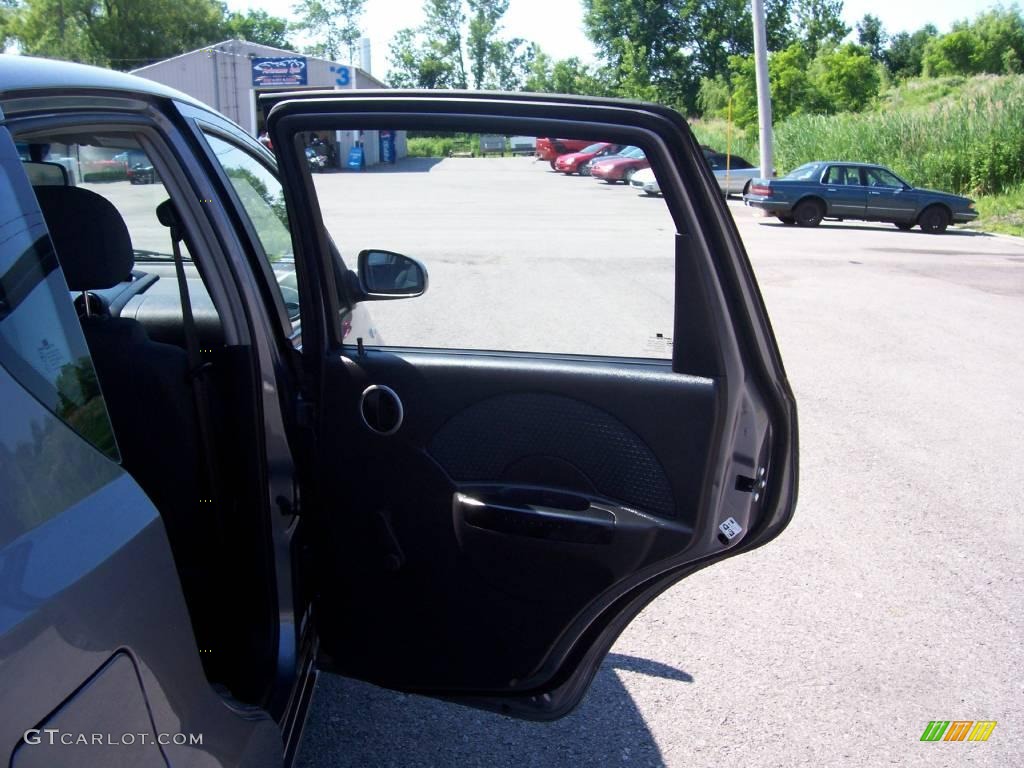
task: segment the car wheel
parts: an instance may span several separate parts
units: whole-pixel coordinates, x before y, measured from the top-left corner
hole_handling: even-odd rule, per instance
[[[623,178],[623,182],[628,185],[629,185],[635,173],[635,169],[628,169],[624,174]]]
[[[777,216],[778,220],[787,226],[791,226],[796,224],[796,219],[790,216]]]
[[[899,230],[904,231],[910,231],[914,225],[911,221],[910,223],[906,222],[894,222],[894,224]]]
[[[578,172],[581,177],[590,175],[590,169],[585,163],[578,168]]]
[[[554,160],[549,161],[549,162],[551,170],[556,170],[556,165]]]
[[[747,195],[749,191],[751,184],[751,180],[748,179],[745,183],[742,190],[742,195]]]
[[[821,202],[813,199],[801,201],[793,211],[795,221],[799,227],[815,227],[820,224],[824,216],[825,210]]]
[[[943,207],[935,205],[928,208],[919,216],[918,223],[922,231],[931,234],[938,234],[942,233],[947,229],[949,222],[949,214]]]

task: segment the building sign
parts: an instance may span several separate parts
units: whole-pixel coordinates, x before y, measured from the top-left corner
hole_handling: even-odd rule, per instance
[[[257,86],[302,86],[307,85],[307,62],[305,57],[299,56],[291,57],[255,57],[251,59],[252,77],[252,85]]]

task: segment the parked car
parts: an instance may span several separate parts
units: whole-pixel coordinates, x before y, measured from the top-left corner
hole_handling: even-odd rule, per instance
[[[130,184],[153,184],[158,181],[158,177],[151,161],[147,158],[133,164],[128,168],[127,173]]]
[[[604,142],[600,142],[589,145],[579,152],[572,152],[561,155],[555,160],[555,170],[566,173],[568,175],[575,173],[582,175],[589,175],[591,161],[617,154],[622,149],[622,145]]]
[[[578,705],[613,641],[650,601],[689,574],[772,541],[792,519],[797,489],[796,406],[754,277],[732,218],[719,215],[687,123],[668,107],[525,93],[330,90],[268,95],[262,104],[276,156],[237,125],[185,94],[124,73],[21,56],[0,58],[0,279],[4,299],[0,316],[0,563],[0,742],[10,765],[164,765],[273,766],[292,761],[318,673],[347,675],[381,686],[536,720],[556,720]],[[345,332],[370,301],[416,298],[428,289],[427,269],[413,258],[364,243],[347,243],[348,262],[323,225],[300,136],[316,130],[344,130],[352,112],[365,121],[509,135],[526,121],[550,131],[602,129],[649,143],[674,186],[665,203],[694,247],[677,264],[683,299],[674,308],[674,360],[379,347],[373,325]],[[27,172],[57,137],[83,148],[117,146],[145,151],[167,196],[130,232],[125,217],[139,214],[149,196],[61,184],[64,173]],[[138,250],[132,234],[165,242],[166,253]],[[480,324],[508,319],[484,308]],[[382,239],[392,230],[386,215],[377,226]]]
[[[536,144],[536,153],[538,158],[549,162],[551,168],[555,170],[555,161],[560,155],[581,151],[594,142],[584,140],[538,137]]]
[[[635,146],[629,146],[617,155],[599,159],[592,163],[590,167],[590,174],[595,178],[610,184],[621,182],[628,184],[635,173],[640,170],[651,166],[643,150]]]
[[[742,157],[735,155],[728,156],[724,154],[713,152],[705,152],[705,156],[715,176],[721,190],[726,196],[733,195],[741,195],[746,193],[753,179],[762,177],[760,169],[752,165]]]
[[[630,181],[632,187],[639,189],[649,196],[661,195],[661,191],[654,173],[653,169],[647,168],[635,172]]]
[[[755,179],[744,196],[744,203],[775,216],[785,224],[809,227],[818,226],[824,218],[890,222],[903,231],[918,225],[926,233],[943,233],[951,223],[966,223],[978,217],[972,199],[954,194],[913,187],[885,166],[841,161],[806,163],[780,179]]]

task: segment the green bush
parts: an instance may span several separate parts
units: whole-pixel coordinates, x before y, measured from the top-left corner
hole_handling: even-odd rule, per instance
[[[471,135],[446,135],[444,136],[430,136],[408,137],[407,142],[407,149],[409,157],[446,157],[453,153],[462,153],[467,152],[477,154],[479,147],[479,140],[477,136]]]
[[[82,180],[87,183],[102,182],[119,181],[127,179],[127,173],[126,169],[106,169],[101,171],[84,172]]]

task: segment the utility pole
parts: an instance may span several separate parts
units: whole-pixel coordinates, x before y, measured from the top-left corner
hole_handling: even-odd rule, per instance
[[[762,178],[771,178],[774,168],[770,84],[768,72],[765,14],[763,0],[752,0],[755,67],[759,122],[760,171]]]

